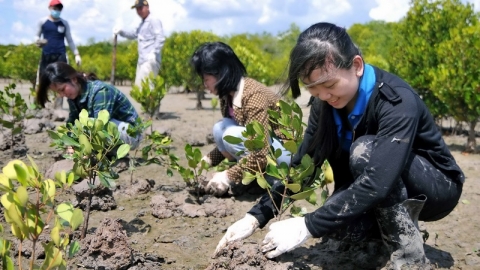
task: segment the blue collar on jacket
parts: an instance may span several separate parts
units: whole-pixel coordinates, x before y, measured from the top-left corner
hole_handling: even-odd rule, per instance
[[[365,64],[364,67],[364,73],[360,80],[357,98],[354,108],[348,116],[348,120],[354,129],[358,123],[363,115],[367,107],[369,100],[374,88],[376,79],[375,75],[375,71],[371,65]],[[340,141],[342,136],[342,129],[343,127],[340,115],[337,109],[334,109],[333,112],[334,118],[337,128],[337,133]],[[349,151],[352,143],[352,138],[353,136],[352,131],[348,130],[345,133],[345,137],[342,146],[343,150]]]

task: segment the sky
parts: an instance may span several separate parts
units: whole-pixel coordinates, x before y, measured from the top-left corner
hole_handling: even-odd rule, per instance
[[[302,30],[317,22],[324,21],[331,22],[347,28],[356,23],[365,23],[372,20],[382,20],[392,22],[400,20],[408,12],[410,0],[149,0],[151,13],[161,19],[164,31],[167,36],[174,32],[198,29],[212,32],[218,35],[225,35],[241,33],[257,33],[268,32],[274,34],[286,31],[293,22]],[[64,6],[61,17],[69,22],[72,32],[73,39],[76,44],[86,44],[90,41],[98,41],[109,40],[112,36],[112,30],[116,25],[122,29],[135,29],[141,21],[135,10],[130,9],[135,0],[61,0]],[[49,15],[48,5],[49,0],[0,0],[0,44],[30,44],[36,40],[36,29],[39,21]],[[462,0],[474,4],[476,11],[480,10],[480,0]]]

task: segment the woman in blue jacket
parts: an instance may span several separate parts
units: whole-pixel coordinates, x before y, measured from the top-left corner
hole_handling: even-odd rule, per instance
[[[312,96],[310,115],[302,144],[293,162],[298,163],[306,152],[315,157],[315,163],[321,165],[326,158],[332,166],[335,179],[335,191],[323,206],[303,217],[297,217],[273,223],[263,242],[263,250],[268,258],[272,258],[297,247],[310,238],[327,236],[346,241],[359,242],[380,233],[391,254],[389,268],[398,269],[404,266],[429,267],[429,262],[424,253],[422,238],[417,225],[417,220],[436,221],[446,216],[454,209],[461,195],[464,176],[444,142],[425,104],[406,82],[394,75],[365,63],[359,50],[351,40],[345,29],[329,23],[316,23],[300,34],[296,45],[291,52],[287,86],[292,89],[293,98],[300,95],[299,81],[303,83]],[[281,197],[274,195],[273,202],[267,194],[240,220],[231,225],[217,247],[216,254],[229,242],[249,237],[256,228],[265,226],[274,216]],[[284,186],[276,185],[272,194],[283,194]]]

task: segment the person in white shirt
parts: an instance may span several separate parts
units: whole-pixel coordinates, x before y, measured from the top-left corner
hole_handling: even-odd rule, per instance
[[[123,30],[117,27],[113,28],[113,33],[129,39],[138,39],[138,59],[136,72],[135,85],[141,87],[142,80],[152,72],[156,76],[160,70],[161,58],[161,51],[165,41],[165,37],[163,31],[162,23],[160,19],[156,18],[150,13],[149,4],[146,0],[137,0],[131,9],[136,8],[137,14],[141,17],[142,21],[136,30],[130,31]]]

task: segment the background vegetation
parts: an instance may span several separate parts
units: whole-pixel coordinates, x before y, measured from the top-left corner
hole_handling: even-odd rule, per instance
[[[410,9],[403,19],[395,23],[388,23],[381,21],[373,21],[363,24],[354,24],[347,30],[362,52],[366,62],[395,73],[409,82],[421,96],[437,120],[450,116],[459,122],[467,123],[470,128],[468,143],[470,149],[475,149],[475,127],[480,117],[480,50],[480,34],[479,13],[475,12],[472,5],[464,3],[460,0],[412,0]],[[197,30],[189,32],[174,32],[167,38],[162,54],[162,66],[160,72],[168,88],[172,86],[182,87],[192,91],[202,90],[202,84],[190,69],[188,59],[199,44],[208,41],[222,41],[232,46],[246,66],[248,75],[268,85],[284,83],[289,53],[302,29],[293,23],[288,30],[279,33],[239,34],[228,36],[218,36],[214,33]],[[9,78],[25,80],[35,85],[36,72],[40,56],[40,50],[34,45],[0,45],[0,78]],[[111,73],[112,45],[111,41],[91,42],[79,47],[83,60],[82,70],[86,72],[95,72],[100,79],[108,81]],[[118,43],[117,52],[116,84],[130,83],[134,78],[137,58],[137,43],[132,40]],[[69,60],[74,58],[69,51]]]

